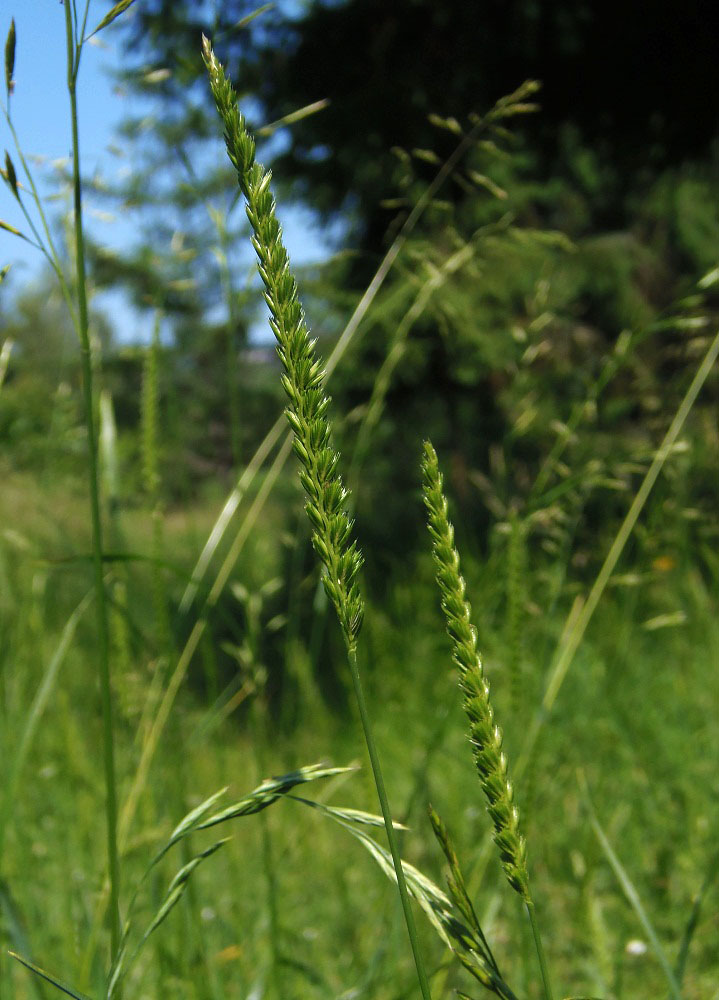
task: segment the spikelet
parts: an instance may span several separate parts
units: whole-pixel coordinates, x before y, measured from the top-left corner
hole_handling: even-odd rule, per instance
[[[490,698],[489,685],[484,675],[478,648],[476,628],[471,624],[471,608],[465,596],[465,583],[460,572],[459,555],[454,544],[454,530],[447,516],[447,502],[442,490],[442,480],[435,449],[426,441],[423,462],[423,488],[429,531],[432,539],[442,606],[453,647],[454,660],[458,668],[465,711],[469,719],[470,735],[476,765],[494,828],[494,837],[506,876],[511,886],[527,903],[531,903],[526,860],[526,846],[519,827],[519,817],[508,772],[508,764],[502,749],[502,733],[495,723]]]
[[[305,507],[313,528],[313,545],[324,566],[323,583],[328,596],[336,610],[349,651],[354,650],[363,615],[363,603],[355,580],[362,563],[362,556],[352,537],[352,523],[347,512],[348,494],[337,471],[339,456],[332,446],[327,415],[329,400],[323,391],[324,371],[310,338],[275,211],[275,202],[270,187],[271,174],[255,161],[255,142],[248,132],[233,89],[207,39],[203,37],[203,55],[209,76],[212,93],[225,130],[225,140],[229,157],[237,172],[239,184],[246,200],[246,210],[253,232],[252,242],[258,258],[260,274],[265,287],[264,297],[271,312],[270,325],[277,341],[277,351],[284,368],[282,380],[289,402],[286,415],[294,434],[293,446],[302,466],[300,477],[308,499]]]

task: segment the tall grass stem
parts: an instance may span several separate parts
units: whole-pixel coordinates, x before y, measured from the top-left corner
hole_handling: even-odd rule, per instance
[[[540,932],[537,921],[534,903],[530,901],[525,904],[529,919],[536,951],[545,995],[545,1000],[553,1000],[553,994],[549,976],[548,966]]]
[[[164,512],[161,491],[160,456],[159,436],[160,431],[159,375],[160,355],[160,335],[161,313],[157,310],[153,327],[152,339],[146,350],[143,367],[141,413],[141,434],[144,484],[150,507],[152,526],[151,557],[151,579],[153,610],[160,654],[170,660],[172,653],[172,641],[164,576],[161,566],[164,556]]]
[[[430,989],[422,957],[405,879],[403,873],[402,864],[383,777],[379,756],[377,751],[358,667],[356,651],[351,648],[347,653],[356,701],[363,729],[366,744],[393,862],[397,878],[397,883],[422,995],[425,1000],[431,1000]]]
[[[92,549],[98,637],[98,659],[102,712],[107,840],[107,856],[110,886],[110,928],[112,956],[117,952],[121,938],[119,895],[119,860],[117,846],[117,802],[112,698],[110,673],[108,613],[103,573],[103,544],[97,454],[97,437],[91,348],[89,330],[83,223],[77,95],[76,88],[80,49],[74,38],[71,4],[66,0],[65,11],[67,54],[67,84],[71,108],[74,224],[78,317],[87,438],[88,472],[92,527]]]
[[[363,558],[352,536],[352,525],[347,512],[348,495],[338,471],[339,456],[332,447],[330,422],[327,415],[329,400],[324,394],[324,371],[309,335],[275,209],[275,203],[270,187],[270,175],[255,158],[255,145],[238,107],[236,95],[208,40],[203,38],[203,52],[215,103],[224,128],[228,155],[237,172],[239,185],[245,198],[260,274],[265,288],[264,297],[271,312],[270,322],[284,370],[282,381],[289,403],[285,412],[294,433],[293,447],[301,465],[300,477],[307,496],[306,511],[313,527],[312,543],[324,568],[322,581],[329,600],[334,605],[345,640],[350,671],[375,781],[422,996],[430,1000],[430,989],[420,950],[404,873],[362,687],[356,657],[356,644],[363,617],[363,602],[356,580]]]

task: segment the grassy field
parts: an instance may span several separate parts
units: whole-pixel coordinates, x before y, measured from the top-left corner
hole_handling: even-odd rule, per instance
[[[665,562],[629,568],[607,594],[574,661],[518,788],[551,969],[565,995],[658,996],[667,986],[647,935],[590,823],[578,773],[585,774],[597,815],[671,961],[676,960],[698,891],[715,870],[717,726],[717,625],[714,601],[696,568]],[[2,585],[2,685],[5,798],[2,902],[7,943],[91,994],[101,995],[107,942],[103,926],[104,816],[92,619],[86,606],[58,664],[62,633],[89,588],[87,515],[67,484],[41,497],[30,479],[4,470]],[[411,963],[393,888],[347,831],[289,801],[237,823],[230,845],[199,869],[187,894],[146,948],[126,990],[134,996],[247,997],[277,986],[280,997],[412,995]],[[402,854],[442,885],[442,859],[425,814],[432,802],[453,832],[483,927],[518,995],[538,996],[527,931],[488,842],[489,825],[469,752],[455,676],[439,618],[428,557],[399,577],[380,604],[368,606],[362,660],[394,814],[411,828],[402,837]],[[362,765],[364,770],[331,780],[320,792],[322,800],[376,811],[357,722],[347,700],[321,692],[296,643],[285,647],[285,669],[298,676],[291,705],[271,706],[251,695],[233,710],[208,707],[206,671],[201,654],[172,711],[121,850],[124,899],[174,824],[204,797],[227,784],[236,799],[266,778],[315,761]],[[517,761],[571,607],[571,593],[560,596],[551,615],[540,604],[556,581],[531,575],[522,623],[523,705],[513,710],[502,552],[486,561],[470,560],[467,570],[497,716],[502,720],[508,753]],[[112,609],[120,803],[127,801],[145,738],[154,672],[167,669],[155,649],[147,614],[152,585],[146,566],[130,563],[111,570],[110,593],[130,596],[128,618]],[[716,890],[708,889],[692,940],[682,996],[714,997],[717,963]],[[261,603],[262,585],[272,581],[289,508],[269,512],[233,578]],[[165,543],[174,563],[188,570],[216,507],[205,507],[167,515]],[[437,997],[466,979],[420,914],[420,932]],[[9,802],[13,764],[42,684],[53,676]],[[37,985],[21,967],[3,958],[3,996],[31,997]],[[166,858],[144,891],[141,909],[150,911],[182,858]],[[150,533],[150,516],[134,510],[119,518],[122,532],[141,550]],[[175,603],[183,587],[170,575],[168,588]],[[277,634],[293,631],[287,620]]]
[[[322,366],[304,323],[269,187],[230,85],[206,43],[204,60],[248,214],[282,366],[293,445],[242,470],[226,535],[216,529],[228,484],[212,483],[180,503],[161,491],[158,337],[147,349],[142,377],[141,490],[121,504],[112,471],[121,465],[108,394],[99,392],[86,299],[79,163],[75,156],[74,271],[70,280],[49,247],[80,341],[87,462],[56,469],[0,458],[0,856],[0,997],[103,997],[275,1000],[476,996],[483,986],[505,1000],[524,998],[712,1000],[719,997],[718,818],[719,700],[716,527],[691,491],[694,456],[703,456],[702,474],[715,470],[716,430],[707,406],[694,424],[687,422],[719,354],[719,338],[704,337],[695,349],[683,399],[621,482],[610,478],[573,507],[569,487],[592,463],[564,472],[546,504],[504,510],[482,534],[457,517],[457,553],[453,534],[452,457],[446,455],[449,515],[431,450],[416,456],[416,491],[401,504],[427,507],[427,543],[387,572],[384,552],[359,551],[332,434]],[[65,8],[72,106],[83,38],[70,0]],[[372,435],[385,401],[380,393],[367,404],[372,420],[356,468],[372,463]],[[558,431],[549,473],[560,467],[565,442],[584,433],[579,421]],[[615,505],[617,514],[592,521],[589,495]],[[405,348],[398,338],[383,375],[384,393]],[[15,41],[11,30],[6,49],[6,90],[10,99]],[[501,104],[502,113],[531,94],[530,85]]]

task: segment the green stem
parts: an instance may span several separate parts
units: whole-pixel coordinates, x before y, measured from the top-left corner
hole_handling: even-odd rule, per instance
[[[269,932],[269,950],[270,954],[269,987],[268,993],[272,1000],[282,1000],[283,995],[280,970],[280,925],[278,899],[278,889],[276,873],[278,869],[275,863],[272,836],[266,811],[260,811],[258,818],[260,822],[261,836],[262,863],[264,871]],[[267,771],[265,764],[264,746],[268,745],[267,704],[264,690],[262,686],[257,692],[253,700],[251,715],[251,724],[252,738],[258,781],[262,780]],[[252,655],[256,665],[256,648],[253,648]]]
[[[28,240],[30,244],[36,246],[45,257],[57,278],[74,327],[79,330],[78,319],[70,290],[62,270],[59,256],[55,247],[51,232],[34,179],[22,150],[9,110],[5,108],[4,116],[13,140],[16,153],[23,168],[33,200],[39,216],[47,244],[44,243],[41,235],[22,199],[18,197],[18,203],[32,233],[35,240]]]
[[[356,651],[353,647],[348,647],[348,658],[356,700],[361,720],[378,796],[394,866],[403,912],[413,954],[423,1000],[431,1000],[430,987],[422,958],[414,919],[389,805],[384,784],[380,763],[372,731],[357,662]]]
[[[103,730],[103,750],[106,798],[107,847],[110,888],[110,922],[112,957],[117,953],[121,938],[119,902],[119,868],[116,831],[117,817],[112,700],[110,679],[108,618],[103,575],[103,547],[97,460],[97,434],[94,411],[93,378],[88,316],[82,207],[77,100],[76,90],[77,70],[77,56],[74,45],[71,3],[65,2],[67,53],[67,83],[71,106],[75,247],[79,330],[81,349],[83,389],[88,447],[88,469],[92,525],[94,583],[96,600]]]
[[[282,1000],[283,992],[281,984],[280,965],[281,960],[280,949],[280,926],[278,900],[278,891],[272,837],[266,812],[262,811],[259,816],[261,829],[262,855],[266,887],[266,902],[269,921],[270,955],[270,978],[271,990],[276,1000]],[[260,774],[265,774],[263,769]]]
[[[540,933],[536,919],[534,903],[530,901],[526,901],[526,908],[528,913],[542,978],[545,1000],[553,1000],[553,995],[550,982],[548,967]]]

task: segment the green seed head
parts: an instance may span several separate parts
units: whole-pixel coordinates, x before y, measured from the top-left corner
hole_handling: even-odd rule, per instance
[[[236,95],[207,39],[203,37],[203,55],[209,76],[212,93],[225,130],[225,140],[229,157],[237,171],[239,185],[246,199],[246,210],[253,232],[252,242],[258,258],[258,267],[264,286],[264,296],[271,313],[270,325],[277,341],[277,350],[284,369],[282,381],[289,403],[285,413],[294,435],[294,450],[301,464],[300,479],[307,495],[306,509],[313,528],[313,544],[324,566],[323,582],[326,592],[338,615],[348,648],[354,649],[363,617],[363,604],[356,581],[363,557],[352,539],[352,523],[347,512],[348,494],[338,473],[339,454],[333,449],[327,413],[330,399],[324,394],[324,369],[314,350],[315,342],[310,338],[275,211],[275,202],[270,187],[271,174],[255,161],[255,145],[237,105]]]
[[[526,901],[530,902],[525,842],[519,827],[519,814],[514,802],[507,761],[502,749],[502,734],[494,719],[489,686],[484,674],[479,653],[476,629],[471,623],[471,608],[465,596],[465,582],[460,573],[459,556],[454,544],[454,531],[449,519],[436,452],[428,441],[425,445],[423,465],[423,490],[436,566],[436,576],[441,596],[441,602],[453,648],[453,657],[458,670],[475,762],[494,828],[494,837],[506,876],[510,884]]]

